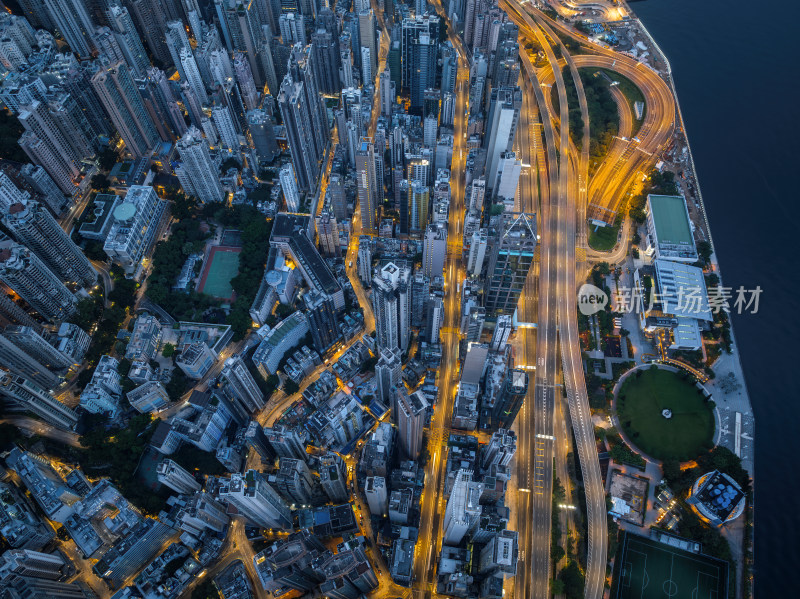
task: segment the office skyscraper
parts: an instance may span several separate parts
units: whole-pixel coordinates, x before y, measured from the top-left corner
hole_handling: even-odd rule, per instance
[[[329,139],[330,134],[325,106],[319,93],[314,70],[314,59],[309,47],[303,48],[298,44],[293,47],[288,63],[288,72],[281,86],[281,90],[278,96],[278,103],[285,126],[299,187],[308,192],[316,187],[321,171],[321,164]]]
[[[39,201],[45,203],[54,214],[59,215],[66,206],[65,196],[47,172],[42,166],[31,164],[25,164],[19,170],[20,177],[32,188],[39,194]]]
[[[410,333],[410,297],[409,282],[410,274],[407,269],[399,267],[393,263],[389,263],[381,269],[378,275],[373,280],[372,302],[376,323],[376,344],[379,349],[391,349],[396,347],[404,351],[408,349]]]
[[[293,81],[291,77],[287,75],[282,84],[277,100],[286,129],[286,133],[299,185],[304,190],[309,191],[315,187],[321,170],[320,162],[322,156],[317,151],[312,128],[312,118],[306,99],[303,83]]]
[[[279,177],[284,198],[286,202],[288,212],[297,212],[300,205],[300,195],[295,177],[294,167],[289,163],[280,168]]]
[[[239,151],[239,142],[236,123],[232,117],[231,111],[227,106],[218,105],[211,108],[212,118],[216,129],[219,134],[220,139],[220,143],[223,147],[233,151]]]
[[[504,351],[511,333],[513,330],[512,317],[509,315],[500,315],[497,319],[490,346],[493,351]]]
[[[63,557],[57,553],[50,554],[26,549],[20,550],[7,550],[0,560],[0,579],[4,579],[13,574],[40,579],[57,580],[63,578],[68,571],[66,563]]]
[[[0,317],[9,323],[29,326],[37,330],[41,330],[41,326],[24,310],[8,295],[8,290],[4,285],[0,285]]]
[[[358,276],[364,286],[369,286],[373,279],[372,256],[371,237],[363,235],[359,238],[357,261]]]
[[[467,262],[467,272],[469,276],[477,277],[481,274],[488,244],[488,234],[485,228],[475,229],[471,237]]]
[[[517,370],[511,369],[506,372],[502,390],[495,404],[492,416],[492,425],[506,429],[511,427],[519,411],[527,393],[528,387],[528,374],[523,370]]]
[[[279,463],[279,470],[275,473],[267,476],[270,485],[288,502],[294,504],[305,505],[311,502],[312,487],[314,486],[314,478],[304,460],[292,458],[280,458]]]
[[[339,173],[331,173],[328,184],[327,193],[330,197],[330,204],[333,210],[333,215],[338,223],[340,223],[348,219],[349,215],[348,212],[347,201],[345,193],[344,184],[342,177]]]
[[[430,200],[430,189],[423,181],[415,180],[408,181],[407,208],[405,211],[401,209],[401,221],[404,212],[408,215],[409,223],[407,226],[407,231],[418,235],[425,229],[428,223],[428,219]],[[401,223],[401,230],[403,229],[402,222]]]
[[[56,120],[47,105],[37,100],[21,107],[18,118],[25,131],[19,140],[19,144],[33,162],[42,166],[52,178],[64,194],[71,195],[76,191],[75,181],[80,173],[81,162],[87,155],[87,147],[79,134],[61,127],[64,123]]]
[[[423,273],[425,277],[433,278],[442,276],[447,249],[447,229],[441,224],[432,224],[427,227],[424,238],[423,251]]]
[[[182,163],[176,168],[176,174],[183,188],[187,194],[196,196],[201,202],[220,202],[225,196],[217,174],[217,167],[211,158],[208,143],[197,128],[191,127],[177,143],[176,146]]]
[[[491,538],[489,542],[480,552],[478,568],[481,575],[503,575],[514,576],[516,572],[518,559],[518,531],[502,530]]]
[[[434,115],[427,113],[423,121],[423,143],[426,148],[436,149],[435,148],[437,144],[438,124],[438,118]]]
[[[49,14],[52,24],[62,35],[74,53],[83,58],[89,58],[95,46],[91,36],[94,31],[94,26],[86,8],[86,4],[80,0],[44,0],[44,4]]]
[[[342,338],[339,330],[333,300],[327,295],[318,292],[310,291],[303,296],[306,313],[308,318],[314,346],[319,354],[323,355]]]
[[[66,368],[72,365],[73,361],[70,357],[60,351],[52,345],[34,329],[28,326],[11,325],[6,327],[2,334],[23,351],[49,369],[58,370]]]
[[[318,458],[318,465],[317,469],[320,477],[320,482],[324,492],[333,503],[343,503],[347,501],[349,497],[347,489],[347,467],[342,458],[337,454],[332,452],[328,452]]]
[[[376,393],[378,401],[386,408],[390,408],[393,402],[392,393],[394,388],[402,385],[401,354],[399,348],[388,348],[380,351],[380,357],[375,367],[376,385]]]
[[[435,87],[438,53],[439,17],[434,15],[417,15],[413,18],[405,18],[402,23],[402,89],[410,93],[410,110],[421,114],[424,101],[424,90]]]
[[[187,131],[187,126],[169,83],[163,71],[155,67],[147,68],[147,74],[146,78],[138,82],[138,88],[146,109],[152,120],[162,140],[167,141],[173,141],[182,135]]]
[[[258,108],[260,103],[260,96],[256,87],[251,67],[246,57],[242,53],[238,52],[234,56],[234,61],[233,66],[236,79],[240,89],[243,101],[247,110],[254,110]]]
[[[175,537],[176,530],[156,519],[146,518],[139,522],[130,532],[123,541],[116,544],[102,556],[100,560],[93,566],[93,570],[96,575],[107,580],[112,588],[117,588],[141,570],[155,558],[169,540]]]
[[[249,61],[258,86],[263,86],[263,80],[257,73],[258,69],[257,58],[262,37],[262,18],[258,8],[260,3],[255,0],[213,0],[225,44],[229,52],[239,51],[245,53]]]
[[[369,72],[374,74],[377,69],[378,47],[375,32],[375,15],[371,8],[358,12],[358,17],[360,40],[360,46],[369,50],[370,57]],[[372,81],[365,80],[362,84],[366,85]]]
[[[67,430],[73,430],[78,422],[78,415],[70,408],[62,403],[34,382],[24,377],[16,375],[0,368],[0,395],[8,404],[9,411],[19,411],[32,413],[55,427]]]
[[[284,501],[270,485],[262,474],[254,470],[249,470],[244,474],[232,474],[230,480],[222,480],[217,494],[221,500],[235,507],[238,513],[242,515],[255,525],[266,528],[278,528],[287,529],[292,527],[292,513]]]
[[[409,459],[416,460],[421,453],[423,440],[423,431],[427,418],[428,409],[430,405],[422,392],[417,390],[409,396],[403,385],[394,388],[395,398],[394,414],[401,448]]]
[[[487,133],[484,137],[484,146],[486,150],[486,166],[485,170],[486,188],[494,190],[498,181],[498,175],[500,171],[501,157],[504,153],[512,151],[522,102],[522,94],[519,87],[509,87],[505,88],[496,88],[492,90],[490,105],[485,129]]]
[[[364,492],[371,514],[380,517],[385,517],[388,513],[388,488],[385,478],[381,476],[366,477]]]
[[[135,158],[147,157],[158,142],[158,136],[154,125],[144,106],[142,99],[126,65],[120,62],[105,68],[101,68],[92,79],[92,85],[105,109],[124,141],[127,149]]]
[[[472,471],[461,469],[457,473],[454,485],[447,503],[443,526],[444,531],[443,542],[448,545],[458,546],[466,534],[474,530],[478,524],[482,510],[479,500],[483,490],[483,483],[472,482]]]
[[[77,299],[63,284],[59,278],[32,252],[23,246],[9,241],[0,242],[0,280],[19,295],[35,310],[46,319],[55,320],[64,320],[75,311]]]
[[[24,576],[13,574],[4,582],[4,587],[11,597],[24,597],[28,599],[49,599],[55,597],[62,599],[89,599],[93,594],[77,584]]]
[[[208,102],[208,96],[205,89],[205,85],[203,81],[196,61],[190,46],[186,46],[179,49],[179,58],[185,78],[189,85],[191,90],[198,102],[204,104]]]
[[[240,356],[236,355],[227,359],[219,377],[223,382],[222,389],[226,396],[231,400],[241,405],[247,413],[252,414],[263,408],[265,403],[263,394]]]
[[[109,27],[97,27],[94,32],[93,39],[98,49],[98,52],[106,59],[112,63],[125,60],[125,57],[113,32]]]
[[[367,82],[373,82],[373,73],[371,65],[372,62],[371,57],[370,49],[362,46],[361,49],[361,65],[362,81]]]
[[[264,432],[264,428],[260,426],[257,421],[251,419],[244,433],[244,438],[247,445],[257,452],[261,458],[261,460],[265,462],[274,460],[276,456],[275,452],[269,442]]]
[[[325,94],[337,94],[342,88],[339,73],[341,62],[340,51],[338,43],[338,36],[320,27],[311,35],[312,49],[319,87],[320,91]]]
[[[116,208],[113,215],[114,220],[104,243],[103,249],[112,259],[117,261],[127,273],[134,275],[142,264],[142,259],[150,252],[162,230],[168,215],[169,208],[167,202],[159,198],[151,186],[132,185],[128,190],[124,202]]]
[[[353,66],[352,54],[350,48],[340,48],[340,61],[341,65],[339,74],[342,87],[345,88],[352,87],[354,84],[352,68]]]
[[[272,116],[262,109],[256,110],[249,110],[246,115],[249,135],[249,140],[256,154],[256,157],[260,165],[270,163],[280,152],[274,130],[275,122]]]
[[[395,85],[391,78],[388,67],[380,74],[379,81],[379,89],[380,97],[381,115],[391,118],[392,110],[395,102],[396,94]]]
[[[480,462],[481,469],[485,471],[489,470],[492,465],[508,466],[516,452],[516,437],[515,432],[501,428],[493,433],[489,443],[484,446],[481,451]]]
[[[444,310],[443,299],[438,295],[431,294],[428,303],[426,325],[426,340],[431,344],[435,344],[439,342],[439,335],[444,319]]]
[[[508,207],[518,207],[516,200],[516,195],[519,179],[521,172],[521,161],[517,159],[515,152],[505,152],[501,154],[498,164],[497,181],[493,188],[493,195],[498,201],[502,202]]]
[[[12,374],[27,379],[47,391],[58,385],[58,377],[43,364],[28,354],[21,348],[14,344],[12,340],[0,333],[0,363]]]
[[[505,213],[492,236],[490,256],[487,270],[484,303],[487,313],[496,316],[502,314],[513,314],[515,310],[532,262],[537,241],[535,215],[524,213]]]
[[[355,157],[358,185],[358,196],[361,212],[362,229],[364,233],[371,233],[376,231],[379,217],[379,209],[382,202],[382,190],[379,186],[376,174],[374,146],[371,139],[366,137],[361,139]]]
[[[304,442],[297,430],[289,428],[279,424],[276,424],[271,427],[262,429],[270,446],[278,457],[290,457],[307,460],[308,458]]]
[[[171,459],[164,459],[157,465],[156,472],[158,481],[176,492],[180,494],[190,494],[199,491],[202,487],[190,472],[189,472]]]
[[[165,39],[166,22],[170,18],[161,7],[159,0],[131,0],[127,5],[137,26],[137,30],[140,31],[147,46],[155,58],[167,66],[171,63],[171,54]]]
[[[417,327],[421,327],[426,321],[427,305],[430,289],[430,278],[423,275],[421,272],[417,271],[414,275],[411,281],[412,298],[411,319],[412,326]]]
[[[267,26],[262,26],[262,31],[265,34],[260,43],[260,49],[258,55],[258,66],[260,73],[263,77],[268,91],[273,97],[277,96],[279,89],[279,85],[278,70],[276,66],[276,62],[279,58],[278,54],[273,55],[273,45],[272,36]],[[254,79],[257,75],[254,72]],[[280,47],[276,45],[275,48]]]
[[[107,12],[109,24],[125,60],[134,76],[140,78],[145,76],[150,63],[132,19],[126,7],[111,5]]]
[[[34,251],[39,258],[57,275],[64,281],[71,281],[86,287],[92,287],[97,281],[97,274],[84,254],[67,235],[48,210],[36,201],[11,204],[2,221],[18,241]]]
[[[296,43],[306,45],[305,25],[302,16],[298,13],[290,12],[279,15],[279,27],[283,43],[287,45],[292,45]]]
[[[332,257],[340,257],[339,234],[339,230],[337,221],[328,208],[324,208],[317,217],[315,222],[321,251],[325,256]]]

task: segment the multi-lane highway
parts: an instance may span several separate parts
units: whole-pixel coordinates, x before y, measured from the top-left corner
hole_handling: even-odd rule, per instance
[[[627,192],[638,173],[647,172],[654,164],[673,134],[676,117],[676,104],[670,87],[656,71],[628,56],[595,44],[588,44],[584,38],[561,23],[547,20],[549,26],[559,34],[583,45],[583,53],[571,57],[576,67],[602,69],[615,73],[620,74],[633,83],[641,91],[645,101],[645,116],[634,138],[622,134],[626,116],[622,114],[619,138],[626,137],[622,144],[615,144],[590,181],[589,192],[589,217],[612,223],[617,213],[622,207]],[[545,66],[541,77],[544,83],[553,82],[552,66]],[[539,19],[546,19],[543,14],[526,4],[525,11]]]
[[[575,63],[562,43],[558,42],[561,53],[566,59],[578,96],[584,127],[582,149],[577,162],[577,174],[573,171],[570,179],[569,152],[569,127],[567,98],[564,80],[549,44],[542,44],[555,76],[559,100],[560,115],[559,184],[559,218],[556,224],[555,246],[558,264],[556,294],[563,380],[568,399],[570,417],[583,475],[586,498],[588,534],[587,544],[585,597],[595,599],[602,597],[604,588],[607,550],[607,519],[605,507],[605,491],[596,450],[593,425],[586,390],[581,352],[577,329],[576,282],[576,246],[579,223],[583,224],[585,218],[579,218],[581,201],[585,204],[588,170],[588,146],[589,124],[585,95]],[[534,10],[533,15],[538,25],[554,40],[559,40],[540,13]]]
[[[627,57],[603,48],[583,47],[584,54],[571,56],[558,37],[570,37],[583,44],[582,39],[560,23],[555,23],[529,5],[522,6],[510,0],[501,4],[520,27],[520,36],[536,42],[546,55],[547,66],[536,70],[524,49],[521,53],[522,64],[542,115],[548,177],[539,177],[550,184],[549,193],[541,194],[540,226],[541,234],[536,359],[536,379],[533,410],[523,409],[519,423],[520,443],[517,478],[520,489],[527,482],[528,461],[533,458],[532,503],[532,530],[528,531],[524,521],[519,519],[522,565],[515,587],[516,594],[546,597],[552,572],[549,557],[555,402],[558,371],[554,361],[559,341],[563,381],[568,400],[570,418],[584,477],[589,535],[586,562],[586,598],[603,597],[607,556],[607,534],[604,486],[599,469],[578,338],[575,295],[580,272],[575,265],[586,258],[586,212],[591,204],[589,215],[612,222],[636,173],[650,167],[672,133],[675,102],[666,83],[652,70]],[[621,74],[641,89],[646,101],[646,116],[635,138],[629,138],[632,127],[629,107],[621,111],[620,138],[591,181],[588,179],[589,122],[585,96],[577,68],[600,68]],[[561,68],[565,65],[574,84],[584,127],[580,151],[570,143],[567,98]],[[560,113],[554,114],[552,103],[541,87],[555,85]],[[520,305],[522,320],[531,320],[526,314],[526,291]],[[533,417],[533,439],[526,439],[529,418]],[[523,494],[519,492],[518,508],[528,507]],[[563,62],[556,60],[552,45],[558,45]],[[621,110],[623,106],[618,90],[613,90]],[[526,362],[532,357],[526,350]]]
[[[511,597],[529,597],[531,589],[533,530],[532,514],[534,497],[532,493],[534,469],[540,465],[535,461],[536,447],[534,432],[535,385],[530,384],[526,398],[516,419],[517,453],[515,460],[515,475],[509,485],[507,496],[507,504],[512,511],[514,528],[518,533],[520,552],[516,577],[506,582],[506,594]],[[516,143],[521,161],[530,165],[520,178],[519,198],[521,211],[536,214],[539,219],[537,226],[539,231],[543,230],[540,198],[547,198],[549,193],[548,171],[542,139],[542,126],[538,118],[538,109],[533,87],[527,78],[522,77],[523,101]],[[538,317],[538,299],[539,263],[534,261],[521,296],[519,306],[519,318],[525,322],[535,322]],[[535,328],[523,328],[518,331],[517,338],[519,353],[515,356],[516,366],[530,368],[536,363],[537,334]],[[549,205],[549,199],[541,202]]]

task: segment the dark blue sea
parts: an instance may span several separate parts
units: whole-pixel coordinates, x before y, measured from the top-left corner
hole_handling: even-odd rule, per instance
[[[761,285],[764,290],[758,315],[734,316],[734,331],[741,350],[744,369],[756,420],[755,513],[755,567],[756,595],[762,599],[800,597],[800,481],[797,464],[800,456],[800,392],[798,360],[800,345],[800,270],[797,251],[800,226],[797,177],[800,172],[800,78],[798,40],[800,4],[776,0],[647,0],[630,4],[670,60],[726,287]]]

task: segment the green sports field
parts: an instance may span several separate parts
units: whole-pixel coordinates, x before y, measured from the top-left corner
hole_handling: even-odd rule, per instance
[[[203,278],[201,292],[208,295],[219,298],[228,299],[232,297],[233,291],[230,282],[238,273],[239,259],[239,250],[234,250],[216,248],[211,258],[211,264],[207,268],[207,272]]]
[[[728,563],[702,554],[697,554],[644,537],[623,532],[623,537],[616,560],[612,599],[723,599],[727,597]]]

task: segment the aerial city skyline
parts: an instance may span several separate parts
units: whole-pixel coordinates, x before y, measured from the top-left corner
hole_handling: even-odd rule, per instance
[[[0,599],[60,597],[115,599],[359,597],[586,599],[752,597],[754,420],[731,316],[760,312],[761,282],[734,286],[723,279],[668,58],[625,0],[164,0],[8,0],[0,14],[0,344]]]

